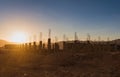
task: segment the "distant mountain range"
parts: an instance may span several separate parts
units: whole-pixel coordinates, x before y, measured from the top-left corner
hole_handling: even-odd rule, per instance
[[[0,40],[0,47],[4,46],[6,44],[11,43],[4,40]]]

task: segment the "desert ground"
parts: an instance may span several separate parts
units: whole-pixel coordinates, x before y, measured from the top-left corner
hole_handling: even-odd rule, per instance
[[[79,52],[71,51],[65,51],[53,52],[49,52],[45,51],[43,52],[32,50],[14,49],[9,49],[11,50],[5,49],[0,49],[0,77],[120,77],[120,53],[119,51],[115,52],[96,52],[88,53],[88,51]]]

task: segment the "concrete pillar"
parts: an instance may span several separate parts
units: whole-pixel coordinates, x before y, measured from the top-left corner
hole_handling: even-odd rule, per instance
[[[48,38],[48,51],[52,50],[51,49],[51,40],[52,39]]]
[[[42,47],[42,41],[40,41],[39,44],[39,48],[41,51]]]

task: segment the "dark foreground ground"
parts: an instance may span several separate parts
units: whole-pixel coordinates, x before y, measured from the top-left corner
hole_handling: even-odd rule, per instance
[[[63,52],[47,53],[33,51],[15,50],[0,50],[0,77],[120,77],[120,53],[118,52],[114,52],[100,53],[96,52],[92,53],[83,53],[71,51],[67,52]]]

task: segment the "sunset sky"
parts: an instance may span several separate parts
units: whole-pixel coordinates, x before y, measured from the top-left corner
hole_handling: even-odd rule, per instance
[[[88,32],[91,36],[92,41],[93,40],[96,39],[97,41],[98,37],[99,36],[100,36],[102,40],[106,40],[108,36],[111,40],[113,39],[120,38],[120,0],[0,0],[0,39],[6,40],[8,41],[12,41],[11,38],[13,34],[17,32],[21,32],[25,33],[27,38],[34,35],[39,36],[39,32],[43,32],[43,39],[44,41],[47,37],[48,39],[48,29],[50,28],[52,31],[52,35],[53,39],[56,35],[58,38],[58,40],[63,40],[63,34],[67,34],[65,35],[70,39],[74,39],[74,32],[77,32],[78,36],[80,40],[86,40],[87,34]]]

